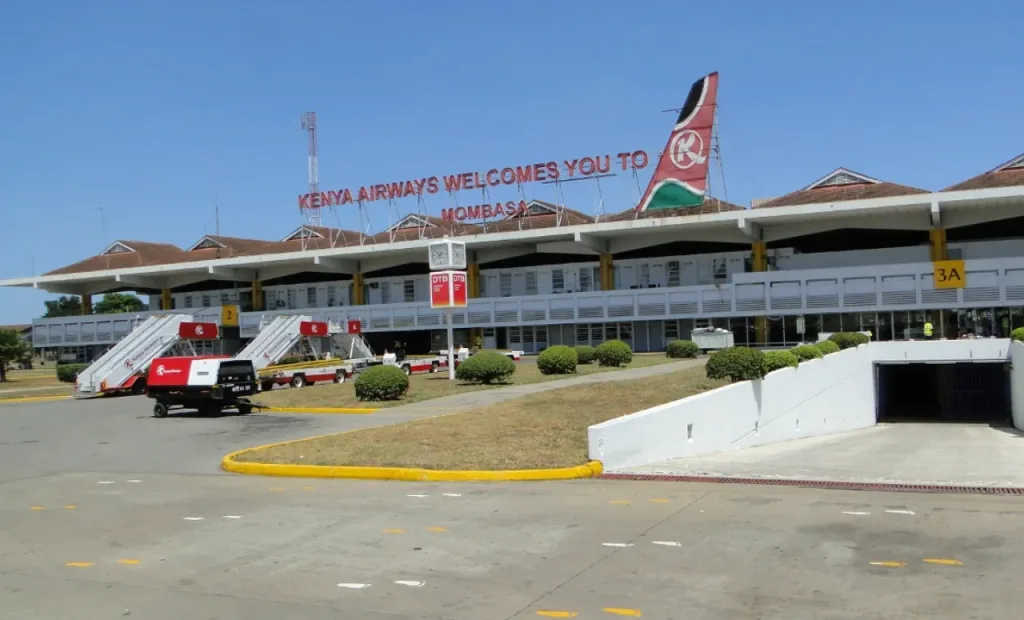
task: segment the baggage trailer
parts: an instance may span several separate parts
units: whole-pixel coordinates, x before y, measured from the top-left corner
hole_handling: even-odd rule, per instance
[[[150,366],[147,382],[146,395],[155,400],[153,415],[160,418],[166,417],[172,408],[194,408],[202,415],[214,415],[226,408],[236,408],[240,414],[250,414],[255,405],[248,399],[257,391],[256,373],[251,360],[239,360],[224,356],[194,356],[190,357],[164,357],[155,359]]]
[[[294,388],[299,388],[321,382],[343,383],[354,374],[354,365],[338,360],[327,359],[300,362],[266,367],[259,372],[260,390],[269,391],[276,385],[288,385]]]

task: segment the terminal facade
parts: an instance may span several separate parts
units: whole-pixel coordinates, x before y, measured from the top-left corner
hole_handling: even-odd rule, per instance
[[[205,343],[205,352],[234,353],[277,314],[301,314],[340,325],[358,319],[367,338],[378,352],[400,341],[409,352],[425,353],[443,348],[443,311],[430,309],[427,244],[446,235],[466,242],[470,304],[453,315],[458,344],[536,352],[554,344],[595,344],[618,337],[638,351],[660,351],[673,339],[686,339],[693,328],[712,326],[732,330],[737,345],[778,347],[816,341],[823,332],[866,331],[876,340],[918,339],[927,320],[940,338],[1005,336],[1024,323],[1024,155],[936,190],[912,187],[840,167],[786,195],[740,207],[707,195],[707,179],[718,76],[712,73],[694,84],[638,206],[598,218],[554,203],[530,200],[492,221],[477,222],[413,213],[378,235],[318,226],[302,226],[276,241],[205,235],[187,247],[145,241],[117,240],[98,255],[39,276],[0,281],[0,286],[36,288],[57,294],[81,296],[83,312],[90,313],[93,295],[127,290],[149,297],[149,311],[130,315],[91,315],[34,320],[32,345],[91,360],[122,338],[150,313],[178,312],[221,324],[221,340]]]
[[[943,338],[1001,336],[1024,324],[1024,155],[992,170],[937,192],[904,186],[840,168],[796,192],[746,208],[711,199],[696,207],[640,212],[632,209],[599,219],[537,200],[524,215],[485,225],[459,224],[413,213],[381,235],[360,239],[359,232],[304,226],[277,242],[206,235],[187,248],[131,240],[115,241],[101,254],[40,276],[0,282],[82,297],[87,312],[95,295],[113,291],[133,291],[149,296],[151,312],[178,311],[222,322],[229,341],[237,322],[237,340],[253,337],[267,316],[294,312],[339,322],[357,318],[376,349],[401,340],[411,349],[437,349],[443,331],[442,312],[429,309],[427,243],[449,234],[467,242],[470,304],[453,319],[460,344],[536,352],[553,344],[595,344],[611,338],[625,339],[638,351],[656,351],[698,326],[729,328],[740,345],[787,346],[816,339],[821,332],[868,330],[876,340],[915,338],[928,319]],[[68,348],[90,359],[125,335],[136,315],[87,315],[34,320],[32,341],[36,348]],[[948,259],[965,261],[962,288],[935,288],[934,262]],[[237,306],[237,317],[221,308]]]

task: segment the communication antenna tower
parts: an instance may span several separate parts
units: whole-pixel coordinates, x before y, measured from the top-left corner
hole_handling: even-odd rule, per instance
[[[316,112],[307,112],[301,116],[301,125],[308,135],[308,171],[309,195],[314,196],[319,194],[318,176]],[[305,212],[307,223],[311,226],[321,226],[321,207],[311,207]]]

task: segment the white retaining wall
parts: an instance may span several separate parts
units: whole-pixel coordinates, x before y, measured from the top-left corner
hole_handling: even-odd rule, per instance
[[[645,465],[670,459],[731,450],[869,427],[876,424],[874,366],[876,362],[896,362],[1005,361],[1010,357],[1010,340],[983,339],[977,340],[872,343],[802,363],[797,367],[772,372],[762,380],[742,382],[591,426],[588,430],[590,459],[601,461],[606,471]],[[1019,351],[1020,368],[1013,371],[1014,425],[1024,430],[1024,345],[1015,342],[1013,351]]]
[[[1024,431],[1024,343],[1018,342],[1013,342],[1010,350],[1012,368],[1010,377],[1011,399],[1011,409],[1013,424],[1016,429]]]

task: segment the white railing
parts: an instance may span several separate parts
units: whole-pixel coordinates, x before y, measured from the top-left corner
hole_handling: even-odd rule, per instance
[[[1024,258],[969,260],[966,265],[966,288],[938,290],[932,284],[932,263],[925,263],[737,274],[730,284],[498,298],[471,299],[466,309],[453,312],[453,325],[479,327],[727,316],[787,315],[973,307],[1024,306]],[[319,320],[342,326],[348,320],[360,320],[364,331],[377,331],[440,328],[444,326],[444,312],[431,309],[428,303],[412,303],[243,313],[240,319],[241,337],[254,336],[264,315],[307,314]]]
[[[33,321],[33,347],[77,346],[86,345],[105,345],[117,343],[148,317],[177,313],[174,311],[146,311],[137,313],[86,315],[37,319]],[[197,308],[183,309],[179,312],[192,315],[195,322],[220,322],[221,307]]]
[[[919,263],[737,274],[729,284],[479,299],[471,300],[467,308],[453,312],[453,325],[481,327],[737,316],[820,314],[850,312],[985,307],[1024,306],[1024,257],[966,261],[966,288],[938,290],[932,284],[932,263]],[[429,303],[412,303],[248,312],[239,316],[240,337],[249,339],[259,333],[261,321],[272,316],[301,314],[332,323],[335,329],[343,329],[347,320],[360,320],[364,332],[443,328],[444,312],[431,309]],[[49,346],[114,343],[130,331],[131,323],[155,312],[126,315],[99,315],[36,320],[33,332],[34,346]],[[197,321],[220,321],[220,307],[183,310],[194,314]]]

